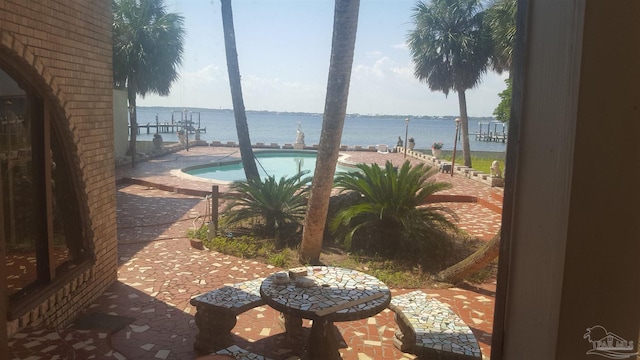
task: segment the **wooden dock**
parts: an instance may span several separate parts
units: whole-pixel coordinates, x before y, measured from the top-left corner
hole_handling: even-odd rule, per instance
[[[170,133],[177,133],[177,132],[185,129],[185,126],[181,124],[160,123],[154,124],[146,123],[148,124],[137,124],[137,134],[140,134],[146,131],[146,134],[157,133],[167,134]],[[191,135],[197,132],[202,133],[206,133],[206,127],[201,128],[188,125],[186,128]],[[128,127],[130,134],[131,132],[131,124]]]
[[[482,123],[482,121],[479,125],[479,130],[474,134],[476,141],[501,142],[506,142],[507,138],[507,134],[506,125],[500,122]]]

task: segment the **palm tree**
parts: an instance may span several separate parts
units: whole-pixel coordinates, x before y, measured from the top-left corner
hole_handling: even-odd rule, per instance
[[[470,276],[478,272],[483,269],[489,264],[496,259],[499,254],[500,246],[501,230],[491,239],[466,258],[451,266],[439,272],[434,278],[440,281],[455,284],[460,283]]]
[[[498,72],[511,70],[513,50],[515,44],[517,0],[495,0],[487,10],[485,21],[490,32],[493,45],[493,51],[491,57],[492,68]],[[439,280],[453,283],[457,283],[482,269],[493,261],[499,255],[501,232],[498,232],[492,239],[468,257],[446,269],[440,272],[437,277]],[[494,111],[494,115],[500,121],[508,121],[510,115],[512,90],[511,74],[506,81],[507,89],[500,93],[501,102]]]
[[[480,0],[433,0],[429,2],[419,1],[413,11],[413,19],[416,27],[408,35],[408,43],[414,64],[414,74],[421,81],[426,82],[432,91],[441,91],[446,95],[452,90],[458,93],[463,143],[463,152],[465,166],[471,167],[471,158],[468,131],[468,121],[465,91],[476,86],[487,69],[491,46],[490,39],[487,35],[487,31],[483,29],[483,12]]]
[[[516,20],[517,0],[494,0],[492,4],[487,8],[486,12],[485,21],[492,40],[493,50],[491,56],[491,64],[493,69],[499,73],[503,71],[509,71],[511,67],[516,30]]]
[[[183,17],[174,13],[167,13],[162,0],[113,0],[112,4],[113,20],[113,72],[114,86],[119,87],[127,86],[131,131],[129,152],[132,158],[132,166],[134,166],[136,153],[137,122],[136,99],[137,94],[144,97],[147,93],[155,93],[162,96],[169,95],[171,84],[178,79],[177,68],[182,62],[184,36]]]
[[[274,237],[278,249],[284,246],[284,240],[281,235],[283,230],[298,226],[304,219],[309,189],[306,185],[312,178],[304,176],[308,173],[304,171],[288,178],[283,176],[278,182],[273,175],[268,177],[263,181],[259,178],[245,181],[234,182],[231,186],[231,191],[227,198],[231,200],[225,212],[225,224],[230,225],[241,223],[247,221],[256,221],[264,230],[266,235]]]
[[[221,0],[221,7],[228,73],[236,126],[241,157],[246,178],[256,180],[260,177],[252,150],[242,92],[237,52],[236,47],[231,0]]]
[[[499,73],[503,71],[510,71],[512,64],[512,60],[516,31],[516,20],[517,0],[495,0],[486,10],[485,20],[492,39],[493,49],[491,57],[492,68]],[[494,111],[493,115],[499,120],[504,122],[508,120],[510,116],[512,85],[511,72],[506,82],[507,87],[503,92],[499,94],[501,100],[498,106]]]
[[[302,242],[299,255],[302,261],[310,263],[318,263],[322,246],[322,242],[337,161],[346,111],[355,44],[359,7],[359,0],[335,0],[332,46],[323,121],[314,176],[304,225]]]
[[[360,194],[360,201],[339,211],[331,222],[331,229],[343,239],[347,248],[351,247],[355,235],[362,234],[359,238],[370,243],[359,245],[372,251],[392,254],[401,248],[415,250],[415,246],[422,244],[433,247],[443,243],[448,238],[444,230],[454,229],[455,225],[448,220],[447,215],[455,219],[456,215],[447,207],[436,205],[426,205],[430,196],[438,192],[453,187],[450,183],[434,181],[433,176],[438,172],[437,168],[422,163],[412,167],[409,161],[405,161],[401,167],[397,168],[388,160],[383,168],[377,165],[358,164],[357,168],[361,171],[340,173],[334,183],[344,191],[354,191]]]

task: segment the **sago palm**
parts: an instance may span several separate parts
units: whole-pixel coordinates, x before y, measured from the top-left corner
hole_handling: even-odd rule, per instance
[[[423,164],[413,166],[407,161],[398,169],[388,160],[383,168],[376,164],[358,164],[359,172],[339,173],[334,184],[346,191],[354,191],[360,194],[360,201],[339,211],[331,222],[331,229],[344,240],[346,247],[350,248],[354,237],[368,243],[361,246],[374,251],[393,253],[400,248],[411,249],[427,244],[436,244],[446,237],[445,230],[455,228],[454,224],[449,220],[447,214],[455,219],[455,215],[448,207],[426,204],[429,196],[443,190],[451,188],[451,184],[434,180],[433,175],[437,172],[436,168]]]
[[[282,247],[281,231],[292,226],[297,226],[303,221],[306,210],[308,191],[306,184],[310,182],[310,177],[304,177],[309,172],[302,172],[290,177],[281,177],[278,182],[273,175],[263,179],[234,182],[231,186],[231,194],[227,197],[231,201],[225,212],[225,222],[228,226],[246,222],[253,222],[263,227],[266,235],[275,238],[277,247]]]

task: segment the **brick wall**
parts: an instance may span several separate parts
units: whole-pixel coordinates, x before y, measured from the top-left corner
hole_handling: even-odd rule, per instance
[[[69,133],[68,140],[74,142],[67,148],[77,151],[76,167],[85,186],[81,197],[87,204],[91,221],[92,238],[96,259],[95,265],[63,286],[46,301],[19,319],[8,324],[9,334],[24,326],[43,322],[55,326],[61,326],[72,320],[78,311],[86,307],[115,280],[117,267],[113,133],[112,93],[111,0],[1,0],[0,5],[0,56],[13,56],[18,59],[20,75],[33,79],[50,98]]]

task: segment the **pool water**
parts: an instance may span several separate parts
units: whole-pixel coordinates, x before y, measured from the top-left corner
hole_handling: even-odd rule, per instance
[[[280,151],[278,152],[255,152],[256,164],[261,177],[273,176],[278,180],[284,176],[289,177],[302,171],[309,171],[308,176],[313,175],[316,163],[316,152],[312,151],[294,151],[286,152]],[[239,160],[237,161],[206,165],[188,168],[183,170],[187,174],[208,179],[227,181],[233,181],[246,180],[242,162]],[[344,166],[338,166],[337,171],[357,170],[357,169]]]

